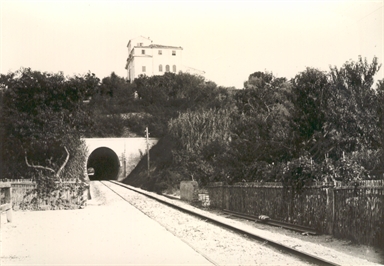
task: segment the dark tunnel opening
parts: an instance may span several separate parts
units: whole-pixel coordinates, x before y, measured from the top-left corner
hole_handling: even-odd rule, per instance
[[[94,169],[94,174],[89,175],[90,180],[117,180],[120,165],[118,157],[114,151],[110,149],[105,147],[101,147],[94,150],[90,155],[87,162],[87,169],[92,168]]]

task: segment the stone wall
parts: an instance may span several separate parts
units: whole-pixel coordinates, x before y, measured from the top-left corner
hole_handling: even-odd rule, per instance
[[[182,181],[180,185],[180,196],[181,200],[187,201],[193,203],[202,207],[209,207],[210,205],[210,201],[208,191],[205,189],[200,189],[197,182],[195,181]]]
[[[198,183],[195,181],[182,181],[180,184],[180,196],[181,200],[187,201],[190,202],[197,202],[198,200]]]

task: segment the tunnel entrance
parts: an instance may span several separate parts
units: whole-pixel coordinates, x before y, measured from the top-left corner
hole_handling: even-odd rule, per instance
[[[114,151],[105,147],[101,147],[94,150],[90,155],[87,162],[87,169],[92,168],[94,169],[94,174],[88,176],[92,180],[117,180],[120,165],[118,157]]]

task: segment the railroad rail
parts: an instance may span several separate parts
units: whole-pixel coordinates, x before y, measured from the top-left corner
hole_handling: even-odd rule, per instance
[[[265,224],[288,229],[305,234],[315,235],[319,235],[315,229],[308,227],[293,224],[276,220],[268,218],[269,219],[260,219],[259,217],[242,213],[228,210],[224,209],[226,210],[223,210],[223,213],[240,218],[250,220],[252,220],[259,223],[263,223]]]
[[[161,195],[156,195],[152,193],[112,180],[108,181],[109,182],[123,187],[136,192],[154,200],[183,212],[193,215],[218,225],[248,236],[256,240],[261,241],[266,244],[279,250],[284,251],[297,257],[317,265],[329,265],[338,266],[339,264],[330,261],[309,253],[298,250],[293,247],[283,244],[264,236],[245,229],[238,226],[230,223],[230,220],[214,215],[204,213],[200,211],[196,210],[191,206],[180,204],[180,202],[172,200]],[[102,182],[101,183],[107,187],[113,192],[122,198],[123,200],[128,201],[124,197]]]

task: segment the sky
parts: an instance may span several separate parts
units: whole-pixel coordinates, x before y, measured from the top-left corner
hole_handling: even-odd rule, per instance
[[[323,71],[328,71],[330,66],[340,67],[349,60],[357,61],[360,55],[371,63],[374,55],[382,65],[384,59],[384,0],[346,1],[290,1],[263,1],[259,0],[237,1],[233,0],[221,1],[206,0],[154,1],[107,1],[103,0],[83,1],[36,1],[0,0],[0,73],[5,74],[18,70],[22,67],[29,67],[33,70],[56,73],[62,71],[66,76],[81,75],[91,72],[101,79],[108,76],[113,72],[122,77],[126,77],[125,63],[128,56],[127,45],[130,39],[140,36],[148,37],[156,44],[183,47],[183,65],[205,71],[205,78],[221,86],[242,88],[249,75],[257,71],[268,71],[279,77],[293,78],[297,74],[309,67],[313,67]],[[384,79],[384,65],[375,79]]]

